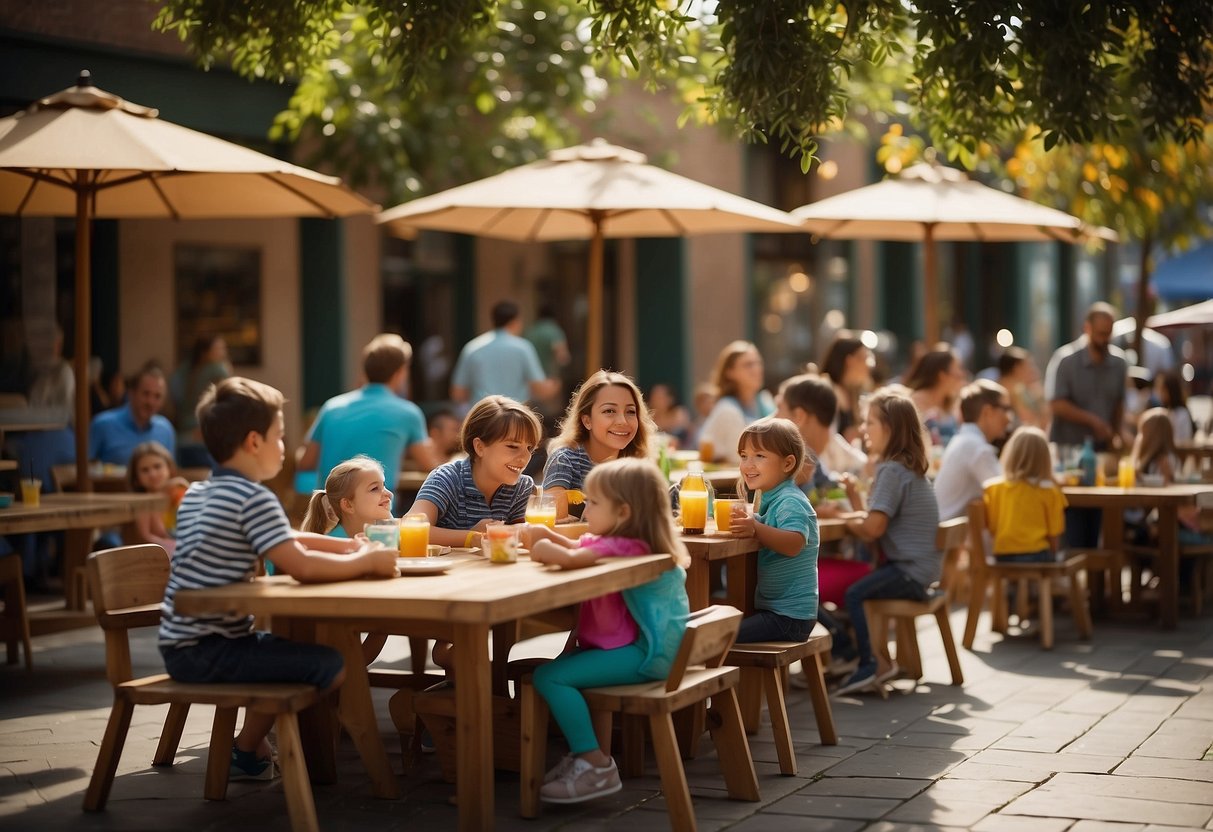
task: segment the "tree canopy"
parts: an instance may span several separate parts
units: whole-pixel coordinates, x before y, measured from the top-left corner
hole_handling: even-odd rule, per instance
[[[884,95],[907,108],[946,155],[972,166],[981,142],[1014,142],[1029,128],[1046,149],[1056,144],[1118,141],[1136,133],[1183,142],[1201,138],[1213,107],[1213,6],[1205,0],[1089,0],[1085,2],[978,0],[761,0],[361,0],[162,0],[157,27],[178,33],[204,64],[223,60],[250,77],[298,80],[299,92],[278,128],[295,134],[312,124],[320,135],[346,142],[343,149],[396,153],[394,196],[405,196],[416,170],[440,161],[431,137],[390,136],[402,126],[451,131],[455,145],[481,135],[500,167],[566,139],[577,115],[589,109],[604,80],[623,73],[680,90],[692,116],[731,125],[744,139],[776,143],[808,168],[821,135],[846,121],[856,79],[871,78],[890,57],[908,57],[908,69]],[[1133,101],[1133,120],[1120,105],[1125,95]]]

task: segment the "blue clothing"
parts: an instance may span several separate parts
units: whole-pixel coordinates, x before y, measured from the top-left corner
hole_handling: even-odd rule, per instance
[[[878,541],[886,560],[899,566],[904,573],[924,587],[928,587],[940,579],[942,567],[942,554],[935,546],[939,516],[938,506],[932,486],[924,476],[918,475],[899,462],[891,460],[878,464],[868,501],[868,512],[878,511],[888,516],[888,527]]]
[[[544,470],[543,481],[543,488],[558,487],[568,490],[582,490],[585,480],[594,465],[583,445],[572,446],[558,447],[550,453]]]
[[[763,547],[757,554],[757,585],[755,589],[754,604],[756,610],[767,610],[793,619],[812,622],[816,618],[818,602],[818,580],[817,563],[819,544],[819,534],[816,514],[808,499],[792,480],[788,479],[763,494],[756,519],[769,526],[786,531],[793,531],[805,537],[805,544],[797,555],[789,557]]]
[[[676,565],[648,583],[622,591],[625,602],[640,630],[638,641],[645,647],[645,658],[638,669],[648,679],[663,679],[667,677],[682,640],[690,613],[689,602],[685,587],[686,573],[682,567]]]
[[[927,601],[928,593],[923,584],[911,577],[898,564],[886,563],[852,584],[846,589],[844,601],[855,632],[856,643],[861,667],[868,666],[874,661],[871,646],[871,638],[864,610],[864,601],[882,599],[908,599],[918,601]],[[884,639],[887,634],[878,634],[879,638]]]
[[[534,489],[534,480],[523,473],[515,485],[500,485],[488,504],[474,482],[471,461],[466,458],[446,463],[431,471],[417,493],[416,500],[427,500],[437,507],[436,527],[447,529],[473,529],[481,520],[490,519],[513,523],[524,522],[528,500]]]
[[[220,468],[210,479],[192,484],[182,501],[177,514],[177,549],[171,561],[171,570],[162,605],[159,644],[163,647],[184,647],[198,644],[205,636],[216,635],[235,640],[253,633],[253,617],[216,615],[194,617],[177,614],[174,608],[174,596],[179,590],[208,588],[250,581],[255,573],[258,559],[280,544],[294,539],[294,533],[278,498],[265,486],[247,479],[235,470]]]
[[[753,614],[744,618],[740,625],[736,641],[739,644],[775,641],[803,641],[807,639],[816,624],[815,619],[802,620],[786,616],[767,610],[760,609]]]
[[[155,441],[164,446],[170,453],[175,455],[176,445],[176,435],[172,425],[167,418],[158,414],[153,415],[146,428],[141,428],[136,424],[130,404],[96,414],[91,423],[89,439],[89,459],[126,467],[136,446],[144,442]]]
[[[383,466],[387,486],[394,491],[398,479],[402,458],[409,447],[427,438],[424,416],[417,405],[398,396],[384,384],[368,384],[359,389],[331,398],[322,406],[306,440],[321,446],[317,468],[318,481],[322,487],[330,471],[339,464],[359,454],[371,457]]]
[[[544,380],[545,376],[534,346],[530,342],[503,329],[496,329],[474,338],[464,346],[457,361],[451,381],[451,385],[469,389],[469,401],[473,404],[486,396],[496,394],[506,396],[520,402],[530,399],[530,383]]]
[[[256,632],[234,639],[211,634],[192,646],[181,648],[161,644],[160,649],[168,673],[174,680],[186,683],[307,683],[326,690],[343,668],[343,658],[337,650],[325,645],[296,642],[265,632]]]

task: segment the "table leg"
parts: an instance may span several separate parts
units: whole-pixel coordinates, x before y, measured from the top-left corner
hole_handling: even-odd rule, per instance
[[[1159,507],[1158,534],[1159,554],[1157,564],[1158,568],[1161,618],[1163,629],[1176,629],[1178,621],[1178,567],[1179,563],[1178,528],[1178,508],[1174,505],[1163,505]]]
[[[341,687],[338,713],[341,723],[356,745],[372,783],[372,790],[376,797],[393,800],[400,796],[399,784],[392,770],[378,729],[359,632],[348,626],[333,624],[319,627],[320,639],[341,651],[345,661],[345,680]]]
[[[85,600],[79,595],[75,579],[76,571],[84,566],[91,547],[94,529],[90,527],[82,529],[68,529],[65,533],[64,550],[61,565],[61,570],[66,606],[70,610],[83,610]]]
[[[298,720],[302,746],[310,781],[316,784],[332,784],[337,782],[336,759],[336,744],[339,731],[334,705],[335,697],[324,697],[315,705],[300,712]],[[314,619],[295,619],[278,616],[269,621],[269,629],[279,636],[300,642],[317,643],[317,627]]]
[[[753,597],[757,578],[756,571],[757,558],[749,554],[742,556],[729,558],[725,564],[728,589],[728,600],[731,605],[742,611],[746,615],[753,614]]]
[[[690,610],[695,611],[708,607],[710,600],[710,571],[712,562],[704,558],[692,558],[691,565],[687,572],[686,588],[688,596]]]
[[[520,622],[514,621],[494,626],[491,631],[493,648],[492,673],[492,691],[495,696],[509,696],[508,681],[508,666],[509,656],[512,646],[518,642]]]
[[[453,633],[456,685],[456,729],[457,801],[459,809],[459,829],[464,830],[491,830],[494,826],[494,804],[491,675],[488,651],[489,626],[481,624],[455,624]]]

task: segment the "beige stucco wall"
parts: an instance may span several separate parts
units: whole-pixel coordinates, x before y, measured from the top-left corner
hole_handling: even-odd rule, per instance
[[[352,389],[362,383],[361,350],[379,331],[383,319],[381,282],[380,278],[381,232],[370,216],[350,218],[344,221],[344,231],[346,328],[344,373],[345,389]]]
[[[173,283],[173,249],[177,243],[212,244],[219,246],[255,246],[262,251],[262,365],[236,367],[235,371],[279,388],[288,400],[285,411],[288,450],[302,437],[301,409],[302,391],[298,240],[297,221],[290,219],[269,220],[209,221],[128,220],[119,223],[120,293],[120,366],[129,372],[152,358],[170,370],[177,364],[174,353],[176,305]]]

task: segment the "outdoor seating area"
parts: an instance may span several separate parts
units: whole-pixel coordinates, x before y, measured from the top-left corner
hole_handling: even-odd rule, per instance
[[[0,828],[18,830],[360,830],[673,830],[677,832],[1213,832],[1213,16],[1197,4],[1112,1],[1062,12],[1047,0],[1026,0],[1008,13],[976,4],[737,2],[286,3],[170,0],[65,1],[0,8],[0,674]]]

